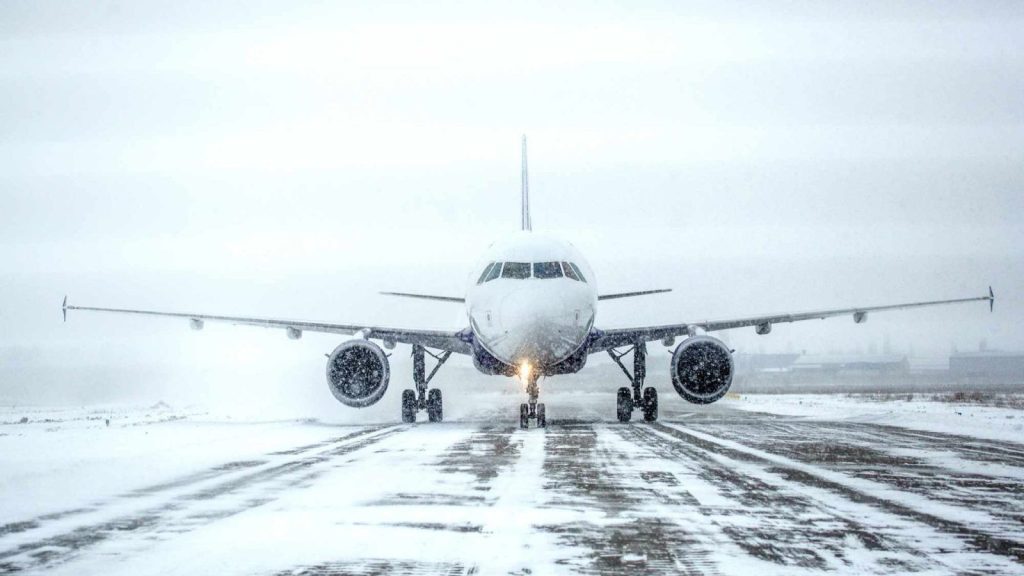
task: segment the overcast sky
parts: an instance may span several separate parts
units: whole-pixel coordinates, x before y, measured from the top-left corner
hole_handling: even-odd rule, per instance
[[[604,291],[672,287],[671,295],[601,304],[599,326],[676,322],[814,308],[981,295],[991,282],[1001,298],[992,316],[980,305],[878,316],[862,327],[844,319],[778,329],[766,338],[737,330],[730,341],[741,350],[865,351],[888,336],[903,352],[939,354],[978,346],[1024,349],[1024,247],[1024,4],[1017,2],[788,2],[752,6],[745,2],[507,3],[186,2],[4,2],[0,7],[0,323],[0,396],[38,388],[95,388],[102,381],[137,377],[123,367],[163,362],[164,382],[196,377],[195,366],[244,363],[261,374],[295,374],[289,386],[313,387],[326,396],[322,357],[339,339],[311,336],[298,343],[232,326],[196,334],[175,322],[80,315],[61,325],[58,304],[66,292],[74,303],[446,328],[464,326],[462,311],[445,304],[389,301],[373,294],[384,289],[461,294],[472,262],[491,239],[518,226],[519,135],[529,135],[534,227],[572,240],[590,257]],[[107,372],[79,380],[85,366],[100,363]]]

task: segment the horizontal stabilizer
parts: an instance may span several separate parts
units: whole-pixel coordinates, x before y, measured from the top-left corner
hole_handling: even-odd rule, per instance
[[[656,289],[654,290],[638,291],[634,292],[620,293],[599,295],[597,300],[606,300],[632,297],[648,295],[668,292],[672,289]]]
[[[432,295],[417,294],[397,292],[380,292],[381,294],[386,295],[403,297],[430,300],[462,303],[466,302],[464,298],[444,296]]]

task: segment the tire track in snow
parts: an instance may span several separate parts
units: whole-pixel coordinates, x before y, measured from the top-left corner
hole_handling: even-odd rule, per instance
[[[930,435],[926,441],[921,436],[900,434],[898,429],[861,424],[838,424],[798,421],[781,430],[763,428],[755,421],[733,426],[704,426],[701,431],[800,462],[886,485],[898,490],[914,493],[945,504],[985,512],[993,521],[974,528],[1011,540],[1024,540],[1024,469],[1008,465],[1001,454],[982,460],[975,447],[966,451],[956,444],[963,438],[954,436]],[[990,467],[965,465],[965,459],[990,463]],[[975,446],[987,446],[990,442],[975,442]],[[1003,443],[991,443],[994,451]]]
[[[306,447],[293,457],[230,478],[206,487],[174,497],[164,503],[110,519],[77,527],[65,532],[20,544],[12,549],[0,551],[0,573],[13,573],[21,570],[48,567],[71,560],[80,551],[113,538],[140,537],[144,534],[148,540],[159,539],[166,535],[190,531],[200,526],[270,502],[277,497],[278,490],[265,490],[261,493],[247,495],[242,492],[257,490],[277,481],[288,480],[298,481],[305,480],[310,469],[352,452],[366,448],[392,435],[410,428],[395,425],[368,429]],[[203,505],[232,495],[237,497],[227,502],[227,506],[214,510],[202,510]],[[199,480],[185,484],[197,484]]]
[[[372,561],[330,562],[278,572],[273,576],[423,576],[427,575],[450,576],[459,576],[476,573],[471,569],[467,570],[461,563],[444,563],[376,560]]]
[[[963,460],[1013,467],[1024,470],[1024,444],[933,432],[914,430],[887,425],[855,422],[833,422],[780,416],[754,412],[747,413],[759,417],[727,424],[712,421],[709,426],[720,434],[746,443],[771,442],[777,439],[784,439],[788,442],[807,434],[859,441],[866,445],[880,445],[922,449],[937,452],[948,452]]]
[[[430,506],[473,506],[485,504],[494,498],[489,494],[493,480],[513,466],[519,455],[520,443],[511,440],[515,427],[505,424],[490,424],[472,432],[468,437],[448,447],[432,465],[447,474],[468,474],[471,478],[468,482],[460,483],[460,493],[403,492],[392,494],[381,500],[372,503],[372,505],[383,506],[425,505]]]
[[[163,493],[185,488],[244,470],[267,464],[267,459],[232,461],[127,492],[114,497],[113,500],[158,496]],[[57,521],[102,510],[111,503],[107,500],[102,500],[81,507],[42,515],[26,520],[0,525],[0,544],[5,536],[43,528]],[[283,455],[298,455],[367,434],[383,428],[383,425],[359,430],[337,437],[287,450],[267,453],[267,457]]]
[[[546,432],[544,471],[544,490],[548,506],[575,510],[581,518],[574,521],[538,526],[542,530],[556,536],[563,557],[556,563],[582,574],[620,574],[626,572],[638,574],[714,574],[717,568],[709,558],[705,540],[687,527],[666,518],[665,511],[675,507],[693,507],[696,502],[682,495],[661,489],[660,485],[674,481],[671,477],[648,472],[646,476],[633,465],[634,454],[612,449],[601,437],[608,425],[563,421],[550,426]]]
[[[950,551],[952,542],[961,552],[948,556],[958,562],[967,561],[971,569],[986,573],[1002,573],[1008,570],[1019,570],[1024,558],[1024,549],[1019,542],[995,536],[973,528],[974,520],[983,520],[987,515],[966,509],[954,510],[940,503],[836,472],[797,462],[683,426],[659,424],[652,425],[650,435],[668,440],[665,447],[699,458],[715,461],[721,469],[729,470],[734,476],[746,466],[747,476],[780,479],[794,491],[813,496],[818,508],[833,515],[850,517],[852,512],[865,524],[864,529],[872,533],[889,533],[881,543],[893,539],[913,543],[909,551],[927,555],[928,560],[944,562],[944,555]],[[857,507],[874,509],[875,514],[857,514]],[[965,570],[965,566],[959,565],[950,569]],[[901,519],[910,523],[901,525],[896,519]],[[966,515],[962,521],[957,514]]]
[[[398,482],[396,486],[360,504],[359,521],[348,526],[373,530],[382,528],[407,541],[432,540],[450,542],[453,550],[460,550],[453,559],[421,558],[411,559],[399,551],[394,558],[373,556],[380,551],[372,551],[367,559],[349,556],[338,559],[325,558],[298,565],[276,574],[297,574],[315,576],[336,576],[354,574],[447,574],[510,573],[514,569],[527,567],[523,574],[529,573],[530,561],[511,552],[522,546],[528,534],[507,534],[502,524],[519,509],[516,502],[504,508],[509,481],[523,487],[516,470],[520,467],[528,434],[521,434],[512,423],[492,423],[471,426],[455,425],[468,430],[456,441],[432,446],[438,453],[418,454],[420,460],[413,468],[420,472],[414,482]],[[440,430],[439,425],[431,425],[425,429],[430,433]],[[495,569],[496,564],[508,564],[509,570]],[[399,450],[388,458],[403,458]]]
[[[734,462],[716,459],[707,452],[664,437],[654,432],[651,425],[633,425],[616,428],[622,437],[675,463],[684,471],[676,474],[680,487],[670,489],[686,491],[698,502],[699,522],[713,524],[743,553],[772,567],[790,572],[844,569],[883,573],[899,573],[935,569],[934,565],[912,546],[898,541],[890,534],[880,537],[878,527],[865,526],[848,515],[834,513],[801,491],[791,490],[762,470],[744,470]],[[856,558],[850,558],[852,551],[856,551]]]

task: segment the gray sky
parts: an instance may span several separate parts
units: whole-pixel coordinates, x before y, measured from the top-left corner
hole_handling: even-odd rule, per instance
[[[488,3],[220,3],[184,2],[5,2],[0,12],[0,359],[0,398],[42,388],[71,391],[84,400],[97,388],[201,381],[201,387],[243,364],[246,377],[324,391],[322,355],[337,343],[335,337],[308,337],[299,343],[231,326],[195,334],[176,323],[80,315],[60,325],[58,305],[65,291],[78,303],[435,327],[460,327],[461,310],[446,305],[389,301],[373,294],[382,288],[460,294],[472,261],[491,238],[518,225],[518,135],[529,134],[534,228],[571,238],[590,258],[605,291],[672,286],[672,295],[602,304],[599,325],[673,322],[822,307],[980,295],[991,282],[1001,298],[993,316],[980,306],[875,316],[863,327],[843,319],[777,329],[768,338],[737,330],[730,341],[743,350],[856,351],[888,337],[903,351],[945,355],[952,346],[1024,349],[1024,309],[1017,296],[1024,272],[1024,4],[956,2],[748,3]]]

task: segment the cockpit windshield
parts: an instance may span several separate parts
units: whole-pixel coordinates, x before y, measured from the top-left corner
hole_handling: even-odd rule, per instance
[[[522,279],[530,278],[531,274],[531,267],[530,263],[510,262],[506,262],[502,269],[501,278]]]
[[[573,280],[581,282],[586,282],[586,281],[579,269],[574,263],[563,262],[561,263],[565,273],[565,276]]]
[[[477,283],[478,285],[486,281],[492,270],[496,266],[498,266],[500,271],[500,263],[490,262],[481,274],[479,278]]]
[[[538,262],[533,264],[533,277],[541,279],[559,278],[563,276],[562,269],[559,262]]]
[[[575,263],[552,261],[550,262],[493,262],[486,266],[478,280],[478,284],[489,282],[498,278],[523,279],[535,278],[540,279],[550,279],[566,277],[576,281],[587,282]]]
[[[498,262],[494,262],[488,271],[486,275],[483,280],[483,282],[488,282],[495,279],[499,277],[502,267],[502,263]]]
[[[587,281],[578,266],[574,263],[570,262],[569,265],[575,273],[579,281],[586,283]]]

